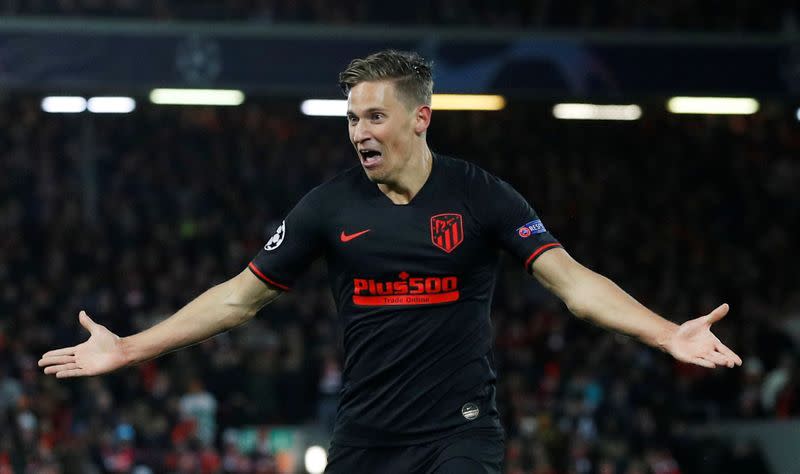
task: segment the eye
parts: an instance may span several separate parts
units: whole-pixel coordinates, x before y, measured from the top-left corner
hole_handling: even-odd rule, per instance
[[[352,115],[346,117],[349,124],[354,124],[358,122],[358,118],[356,116]]]
[[[384,118],[384,114],[380,113],[373,113],[372,116],[372,120],[381,120]]]

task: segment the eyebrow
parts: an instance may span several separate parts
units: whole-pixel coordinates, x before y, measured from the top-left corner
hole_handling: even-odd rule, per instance
[[[386,109],[381,107],[374,107],[367,109],[364,114],[370,114],[376,112],[385,112]],[[357,116],[352,110],[348,109],[347,114],[347,116]]]

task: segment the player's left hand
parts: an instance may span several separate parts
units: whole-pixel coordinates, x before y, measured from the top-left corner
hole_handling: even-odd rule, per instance
[[[722,343],[710,330],[711,325],[723,318],[729,312],[729,304],[722,304],[707,315],[687,321],[680,326],[671,337],[665,348],[672,356],[681,361],[709,368],[714,368],[718,366],[726,366],[731,368],[736,365],[740,366],[742,362],[741,358]]]

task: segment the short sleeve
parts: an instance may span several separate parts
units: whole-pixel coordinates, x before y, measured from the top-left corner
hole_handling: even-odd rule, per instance
[[[295,281],[322,252],[322,225],[320,209],[316,203],[317,199],[313,190],[302,199],[298,203],[278,226],[274,233],[251,262],[248,267],[258,278],[272,286],[287,291],[293,286]]]
[[[481,170],[473,184],[474,188],[481,191],[477,201],[477,213],[482,227],[493,241],[516,258],[527,269],[543,252],[562,246],[547,230],[544,224],[530,204],[508,183],[486,172]]]

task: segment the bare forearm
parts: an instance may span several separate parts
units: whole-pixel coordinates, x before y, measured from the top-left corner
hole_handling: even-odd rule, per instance
[[[233,278],[208,290],[170,317],[149,329],[125,338],[121,338],[102,325],[94,322],[85,311],[80,311],[79,322],[90,334],[89,339],[77,345],[48,351],[37,363],[44,368],[46,374],[55,374],[57,378],[90,376],[108,373],[130,365],[154,358],[167,352],[194,344],[247,321],[255,315],[258,310],[281,294],[280,290],[265,284],[246,268]]]
[[[632,336],[652,346],[663,349],[670,336],[677,330],[678,325],[663,318],[645,307],[607,278],[584,268],[579,277],[582,281],[576,286],[580,288],[566,303],[572,313],[579,317],[590,321],[600,326]]]
[[[577,262],[563,248],[554,248],[544,253],[528,268],[540,283],[559,297],[575,315],[607,328],[635,337],[648,344],[669,353],[678,360],[712,368],[719,365],[733,366],[741,363],[741,358],[719,341],[710,331],[710,326],[728,313],[728,306],[723,304],[708,315],[685,322],[679,326],[650,311],[621,289],[609,279],[590,270]]]
[[[207,290],[170,317],[150,328],[134,335],[122,339],[123,345],[129,365],[134,364],[157,357],[168,352],[197,343],[246,322],[254,315],[257,308],[232,303],[230,296],[233,291],[228,281]]]

